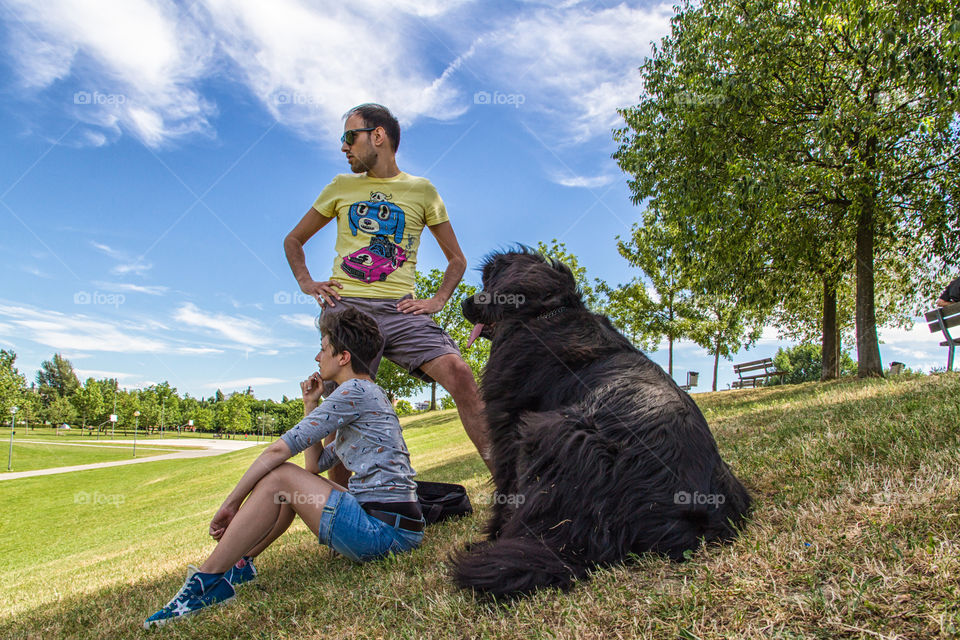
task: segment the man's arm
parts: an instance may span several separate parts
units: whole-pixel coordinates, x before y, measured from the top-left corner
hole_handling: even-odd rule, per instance
[[[334,218],[328,217],[311,208],[284,239],[284,249],[288,263],[302,291],[316,299],[321,304],[328,304],[335,307],[334,300],[340,297],[336,292],[334,288],[342,288],[341,284],[335,280],[323,281],[314,281],[311,276],[307,267],[303,247],[307,241]]]
[[[403,313],[424,314],[432,314],[440,311],[452,295],[461,280],[466,268],[467,263],[450,222],[447,221],[428,227],[436,239],[448,262],[440,287],[432,298],[424,300],[404,299],[396,307]]]

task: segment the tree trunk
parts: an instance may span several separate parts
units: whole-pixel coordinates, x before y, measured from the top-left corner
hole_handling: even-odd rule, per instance
[[[875,175],[869,174],[858,195],[860,202],[856,239],[856,335],[858,358],[858,377],[882,377],[882,370],[875,316],[875,293],[874,260],[875,222],[874,218],[876,193],[875,186]],[[865,159],[868,170],[872,171],[875,165],[876,138],[872,137],[867,141]]]
[[[714,365],[712,391],[717,391],[718,367],[720,355],[719,352],[719,341],[716,349]]]
[[[668,336],[668,374],[672,379],[673,375],[673,340],[672,336]]]
[[[436,408],[436,391],[437,383],[433,382],[431,385],[431,397],[430,410],[435,412]]]
[[[830,281],[829,277],[824,277],[823,282],[822,362],[821,381],[839,378],[839,337],[837,313],[837,298],[836,283]]]

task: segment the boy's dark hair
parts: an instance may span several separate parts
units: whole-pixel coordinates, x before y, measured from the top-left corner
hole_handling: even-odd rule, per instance
[[[353,115],[358,115],[363,119],[365,127],[382,127],[390,140],[392,148],[395,153],[398,150],[400,141],[400,126],[398,121],[389,110],[389,109],[382,105],[374,103],[364,103],[351,109],[345,114],[344,119],[348,118]]]
[[[384,339],[376,321],[366,313],[351,307],[347,307],[342,311],[335,313],[322,313],[318,319],[317,324],[322,336],[326,336],[335,353],[350,352],[353,372],[371,376],[371,364],[379,353],[384,343]]]

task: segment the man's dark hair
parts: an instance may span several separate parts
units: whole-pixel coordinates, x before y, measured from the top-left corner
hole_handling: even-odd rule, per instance
[[[366,103],[357,106],[348,111],[345,115],[345,119],[357,114],[363,119],[365,127],[382,127],[390,140],[394,152],[398,151],[400,140],[400,126],[398,121],[393,115],[388,108],[382,105],[374,103]]]
[[[372,376],[371,365],[383,346],[384,339],[377,323],[370,315],[351,307],[347,307],[342,311],[335,313],[322,313],[317,324],[322,336],[326,336],[335,353],[350,352],[352,369],[356,373]]]

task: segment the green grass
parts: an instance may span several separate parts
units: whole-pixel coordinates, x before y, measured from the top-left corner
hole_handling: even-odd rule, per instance
[[[11,472],[15,472],[120,460],[132,459],[132,445],[77,446],[72,444],[45,442],[39,444],[32,442],[20,442],[15,435],[13,446]],[[182,450],[182,448],[168,446],[138,445],[136,451],[137,458],[149,457]],[[9,453],[9,439],[4,444],[2,453]],[[6,470],[6,460],[4,456],[1,477]]]
[[[468,443],[454,412],[404,418],[405,433],[421,478],[464,482],[478,511],[472,517],[431,527],[420,550],[360,567],[319,547],[300,523],[260,558],[261,579],[241,589],[236,603],[152,633],[138,629],[143,619],[166,602],[181,585],[186,563],[199,563],[214,546],[205,533],[210,516],[260,448],[209,458],[156,462],[55,476],[8,481],[0,485],[0,637],[312,638],[316,637],[689,638],[911,638],[960,637],[960,476],[960,376],[946,374],[890,380],[843,381],[696,395],[726,459],[757,498],[752,520],[734,543],[702,549],[683,565],[648,556],[621,567],[601,570],[569,592],[545,591],[512,604],[494,604],[454,588],[445,575],[448,553],[479,537],[490,491],[484,467]]]

